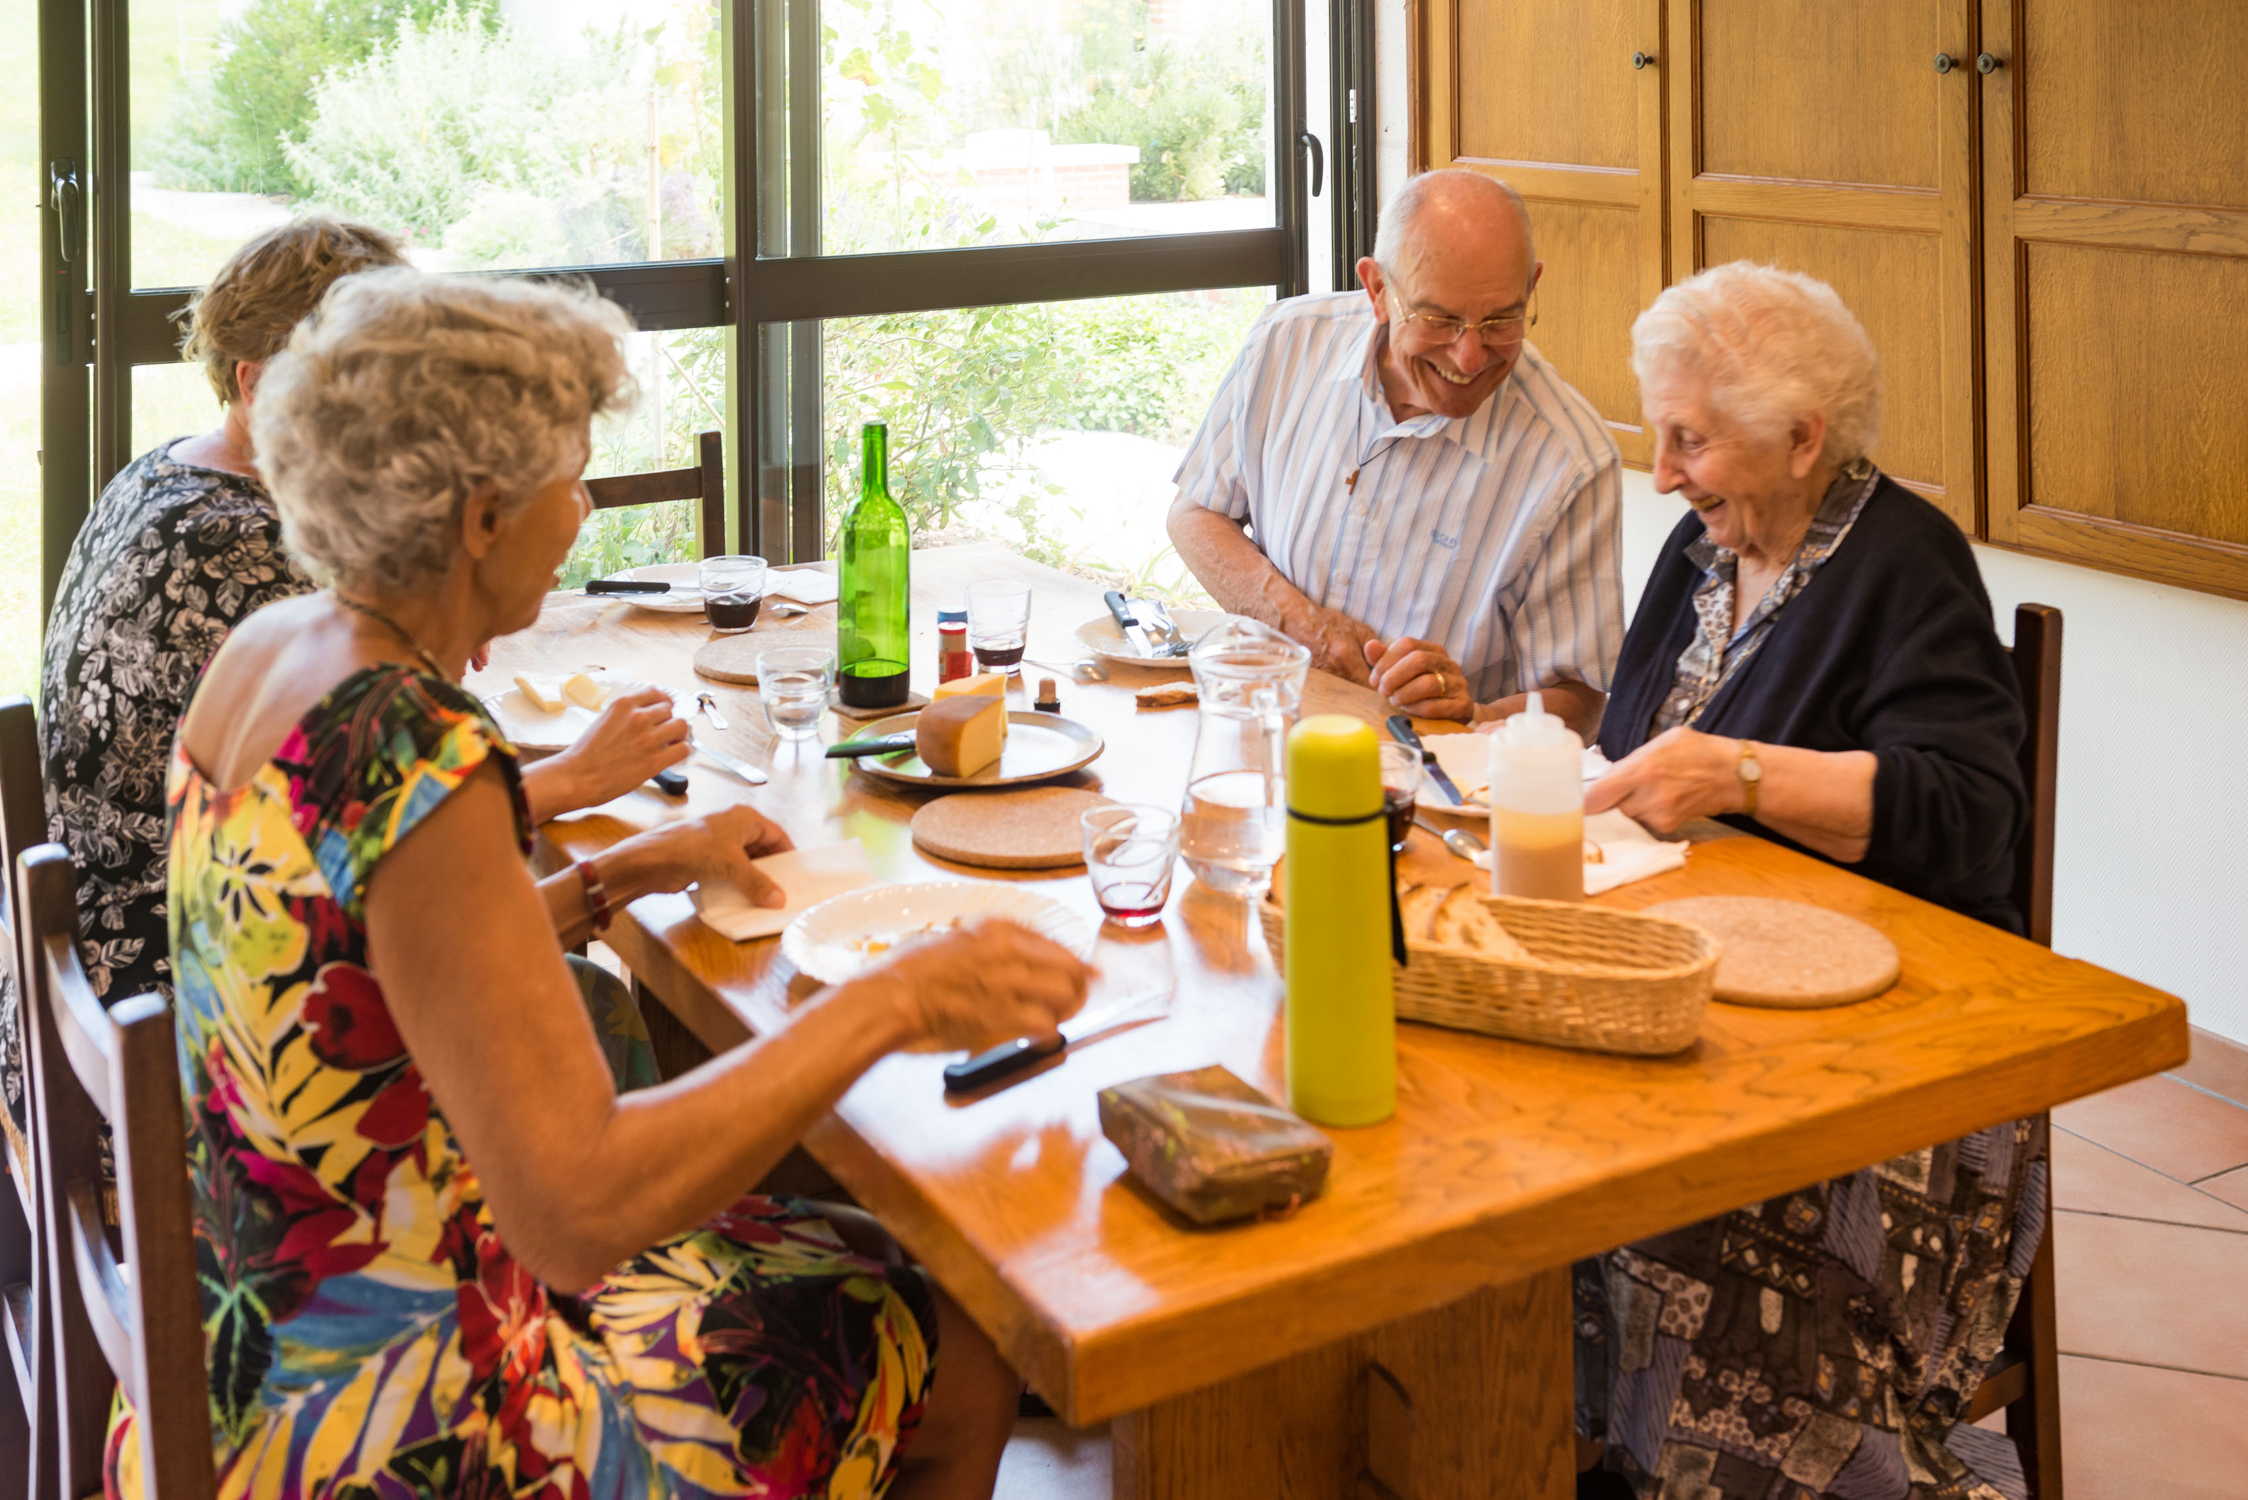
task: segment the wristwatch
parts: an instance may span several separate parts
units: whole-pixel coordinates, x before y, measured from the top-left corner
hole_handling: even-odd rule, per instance
[[[1754,742],[1744,739],[1738,741],[1739,746],[1736,769],[1743,791],[1745,813],[1752,817],[1757,813],[1758,793],[1763,771]]]

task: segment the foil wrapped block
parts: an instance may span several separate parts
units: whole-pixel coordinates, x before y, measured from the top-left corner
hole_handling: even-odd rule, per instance
[[[1121,1150],[1134,1176],[1158,1199],[1195,1224],[1209,1225],[1260,1215],[1283,1215],[1323,1191],[1332,1155],[1332,1144],[1322,1133],[1221,1066],[1142,1078],[1101,1090],[1097,1099],[1102,1132]]]

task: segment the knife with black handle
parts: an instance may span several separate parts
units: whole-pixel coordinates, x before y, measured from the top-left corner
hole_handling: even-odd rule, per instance
[[[594,579],[587,582],[584,587],[587,594],[637,595],[646,594],[665,594],[671,592],[673,586],[668,582],[648,580],[614,579]]]
[[[1133,613],[1124,594],[1115,590],[1108,590],[1102,597],[1121,634],[1136,647],[1138,654],[1144,657],[1153,657],[1156,653],[1147,630]]]
[[[850,758],[910,751],[917,747],[916,733],[908,731],[889,735],[840,741],[828,746],[824,752],[826,758]]]
[[[1392,736],[1397,742],[1419,753],[1427,776],[1455,806],[1465,806],[1464,799],[1456,786],[1437,760],[1422,741],[1407,715],[1396,714],[1388,717],[1386,722]]]

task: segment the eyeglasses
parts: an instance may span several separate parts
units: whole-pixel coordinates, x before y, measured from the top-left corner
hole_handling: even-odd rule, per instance
[[[1501,346],[1523,340],[1527,327],[1537,322],[1533,302],[1520,311],[1511,312],[1473,323],[1454,315],[1407,311],[1393,289],[1390,294],[1400,321],[1421,335],[1442,344],[1454,343],[1465,333],[1473,332],[1485,346]]]

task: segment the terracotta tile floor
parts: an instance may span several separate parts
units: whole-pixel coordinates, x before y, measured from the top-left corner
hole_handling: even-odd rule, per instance
[[[2248,1050],[2197,1029],[2191,1065],[2066,1107],[2055,1114],[2056,1247],[2066,1500],[2239,1500],[2248,1494]],[[1041,1420],[1022,1424],[1008,1452],[998,1493],[1002,1500],[1095,1500],[1110,1493],[1107,1442]]]
[[[2066,1500],[2237,1500],[2248,1493],[2248,1050],[2197,1029],[2192,1063],[2175,1073],[2135,1083],[2055,1111],[2056,1248]]]

